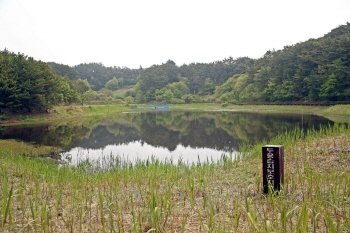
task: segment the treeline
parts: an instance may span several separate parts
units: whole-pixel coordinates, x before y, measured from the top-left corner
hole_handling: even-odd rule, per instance
[[[210,101],[264,102],[305,101],[342,101],[350,99],[350,23],[334,29],[323,37],[296,44],[277,51],[268,51],[259,59],[253,59],[246,57],[230,58],[210,63],[193,63],[179,66],[170,60],[160,65],[154,65],[148,68],[131,69],[124,67],[106,67],[101,63],[80,64],[73,67],[52,62],[45,63],[21,54],[15,54],[5,50],[0,52],[0,109],[10,109],[14,111],[31,111],[35,109],[47,109],[54,105],[62,102],[69,103],[84,100],[110,100],[122,102],[123,97],[117,97],[113,91],[126,87],[130,89],[124,93],[124,100],[128,103],[140,103],[156,101],[164,101],[170,103],[176,103]]]
[[[242,102],[261,101],[337,101],[350,100],[350,23],[346,25],[342,25],[319,39],[311,39],[305,42],[290,46],[285,46],[284,49],[277,51],[268,51],[262,58],[255,60],[244,73],[234,75],[230,78],[222,85],[216,87],[215,95],[223,101],[238,101]]]
[[[16,112],[24,112],[33,111],[34,109],[43,110],[50,108],[53,105],[63,102],[69,102],[81,101],[79,93],[76,87],[67,76],[63,77],[58,75],[45,63],[41,61],[37,61],[32,58],[19,53],[17,54],[5,50],[0,52],[0,114],[4,109]]]
[[[169,60],[165,63],[160,65],[154,65],[146,69],[132,69],[116,67],[106,67],[99,63],[81,64],[72,68],[65,65],[49,64],[59,75],[67,75],[73,80],[80,78],[87,81],[93,90],[97,91],[104,88],[113,91],[126,86],[134,85],[133,91],[126,92],[125,97],[130,96],[135,103],[140,103],[154,101],[163,101],[175,103],[210,101],[214,100],[243,102],[320,101],[341,101],[350,99],[350,24],[348,23],[334,29],[323,37],[310,40],[290,46],[286,46],[281,50],[268,51],[259,59],[252,59],[245,57],[235,59],[230,58],[210,63],[194,63],[177,66],[173,61]]]
[[[154,65],[143,71],[139,82],[135,86],[132,95],[136,103],[163,100],[167,102],[179,103],[191,101],[196,102],[203,100],[202,96],[211,95],[215,92],[215,86],[223,84],[228,78],[235,74],[244,73],[250,65],[252,65],[254,61],[247,57],[242,57],[235,59],[231,58],[210,63],[192,63],[188,65],[185,64],[179,67],[173,61],[169,60],[165,63],[160,65]]]
[[[141,67],[138,69],[131,69],[124,67],[105,67],[102,63],[98,63],[80,64],[76,66],[72,67],[65,65],[52,62],[47,62],[50,66],[58,75],[63,76],[67,76],[73,81],[78,79],[87,80],[89,83],[92,90],[97,91],[101,90],[102,88],[106,88],[106,85],[108,82],[113,80],[111,87],[107,86],[110,90],[114,90],[122,88],[130,85],[134,85],[138,82],[143,69]]]
[[[192,101],[199,101],[202,95],[214,93],[215,85],[222,84],[232,75],[244,72],[254,61],[247,57],[243,57],[235,59],[231,58],[220,61],[209,63],[192,63],[188,65],[177,66],[173,61],[169,60],[165,63],[160,65],[154,65],[146,69],[141,68],[137,69],[131,69],[124,67],[106,67],[101,63],[80,64],[73,67],[52,62],[47,63],[58,75],[67,76],[74,82],[77,80],[82,80],[89,84],[92,90],[82,95],[82,98],[86,100],[101,100],[100,93],[105,93],[109,99],[115,97],[110,91],[114,91],[123,88],[133,86],[133,91],[126,92],[124,97],[137,103],[153,101],[179,102]]]
[[[335,29],[319,39],[313,39],[291,46],[285,46],[282,50],[266,52],[264,56],[259,59],[240,58],[236,59],[230,58],[212,63],[206,64],[195,63],[178,67],[171,61],[161,65],[155,65],[143,71],[140,81],[135,85],[134,92],[135,102],[145,102],[162,99],[176,103],[187,101],[197,102],[220,99],[222,101],[253,102],[280,101],[342,101],[350,99],[350,24],[348,23]]]

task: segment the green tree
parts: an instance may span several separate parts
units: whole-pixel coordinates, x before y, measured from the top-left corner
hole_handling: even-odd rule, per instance
[[[203,90],[205,94],[209,94],[209,95],[213,94],[214,90],[215,90],[215,86],[213,82],[210,78],[207,78],[204,84],[203,89]]]
[[[153,93],[149,90],[146,92],[146,100],[147,102],[152,101],[155,99],[155,94]]]
[[[174,93],[176,89],[180,91],[181,91],[182,94],[188,94],[190,93],[190,89],[187,86],[183,81],[178,81],[180,82],[174,82],[170,84],[169,83],[166,87],[166,89],[169,89]]]
[[[137,93],[134,99],[134,102],[137,103],[144,103],[146,98],[146,96],[145,95],[141,93]]]
[[[197,102],[195,103],[199,102],[203,102],[203,99],[198,95],[191,95],[189,98],[190,102]]]
[[[184,95],[183,94],[180,90],[176,89],[174,91],[174,97],[176,98],[180,98]]]
[[[118,84],[120,87],[124,86],[124,78],[122,77],[118,79]]]
[[[113,91],[109,90],[106,90],[103,92],[105,96],[114,98],[115,95]]]
[[[82,94],[86,92],[87,91],[91,90],[90,84],[89,83],[87,79],[83,80],[79,78],[79,79],[76,80],[75,83],[77,90],[80,94]]]
[[[54,71],[45,63],[40,61],[36,61],[32,58],[19,53],[19,54],[10,53],[8,50],[0,51],[0,107],[11,109],[14,111],[23,111],[21,112],[31,111],[34,109],[39,109],[43,110],[49,108],[58,101],[59,87],[60,77],[56,75]]]
[[[105,85],[105,87],[106,89],[114,91],[118,89],[119,85],[117,84],[119,83],[117,79],[115,78],[117,77],[113,77],[113,79],[108,81]]]
[[[67,65],[60,64],[53,62],[48,62],[47,64],[54,70],[57,75],[62,76],[62,77],[67,75],[68,76],[70,80],[77,80],[79,77],[78,71],[73,68]]]
[[[164,94],[163,96],[164,100],[168,103],[170,103],[174,97],[173,93],[169,90],[167,90]]]
[[[327,81],[327,82],[322,85],[320,93],[320,97],[324,100],[331,101],[336,101],[338,98],[340,94],[338,88],[337,89],[338,83],[336,76],[333,74],[332,74]]]
[[[99,93],[96,92],[92,90],[90,90],[86,92],[82,95],[82,99],[85,100],[89,101],[90,100],[99,100],[101,98],[99,94]]]
[[[125,101],[127,105],[132,104],[134,101],[133,97],[129,96],[125,98]]]
[[[146,93],[149,89],[153,88],[156,89],[160,89],[165,86],[169,81],[168,74],[167,76],[166,70],[162,69],[162,66],[152,66],[144,71],[142,77],[140,84],[140,90],[144,93]]]
[[[231,100],[230,99],[230,94],[228,93],[224,93],[226,94],[222,94],[220,97],[220,100],[224,102]]]

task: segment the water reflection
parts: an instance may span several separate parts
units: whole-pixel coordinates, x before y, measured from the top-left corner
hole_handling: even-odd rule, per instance
[[[40,144],[60,147],[73,156],[72,161],[79,155],[81,159],[87,156],[96,159],[103,154],[116,154],[133,159],[140,159],[147,158],[152,155],[160,159],[172,157],[176,162],[181,156],[184,160],[197,161],[199,155],[202,160],[208,156],[214,159],[220,157],[222,153],[228,153],[236,151],[240,143],[247,141],[254,144],[263,140],[271,138],[284,131],[300,127],[305,130],[312,127],[317,128],[321,125],[333,124],[328,120],[321,117],[307,115],[291,114],[256,113],[250,112],[192,112],[171,111],[167,112],[145,112],[137,114],[127,114],[101,119],[91,119],[78,122],[70,122],[58,125],[20,126],[0,127],[0,139],[15,139]]]
[[[119,157],[123,160],[127,160],[133,163],[138,160],[152,159],[152,157],[156,158],[161,161],[170,160],[176,165],[180,159],[186,163],[196,163],[198,160],[203,161],[209,160],[210,161],[217,161],[224,153],[228,156],[234,156],[234,153],[228,153],[222,150],[207,148],[198,148],[186,147],[180,144],[172,151],[164,147],[156,147],[144,142],[134,141],[127,144],[109,145],[100,149],[87,149],[80,147],[76,147],[62,154],[63,159],[68,160],[72,164],[79,164],[79,162],[88,159],[91,161],[100,161],[102,157],[108,157],[111,155]]]

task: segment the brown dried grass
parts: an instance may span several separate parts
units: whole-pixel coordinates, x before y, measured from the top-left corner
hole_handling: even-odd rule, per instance
[[[45,231],[50,232],[111,232],[111,221],[117,232],[150,232],[154,227],[159,232],[270,232],[266,222],[271,222],[271,232],[296,232],[300,221],[301,230],[306,229],[310,232],[327,232],[332,230],[331,224],[327,219],[328,215],[336,229],[342,226],[342,232],[348,232],[349,220],[349,204],[350,188],[346,182],[346,172],[350,173],[350,136],[347,132],[330,135],[313,137],[285,146],[285,186],[283,191],[277,195],[262,195],[261,190],[261,160],[260,156],[243,159],[225,165],[212,165],[205,167],[157,169],[150,166],[141,173],[118,173],[102,177],[77,174],[77,180],[68,179],[42,178],[28,169],[20,169],[14,164],[5,168],[1,162],[2,171],[6,170],[9,184],[13,186],[16,195],[13,199],[11,216],[13,224],[10,229],[11,233],[21,230],[25,232]],[[29,200],[33,203],[37,203],[37,217],[34,221],[29,205]],[[283,226],[283,216],[289,213]],[[306,207],[306,215],[302,209],[304,202]],[[5,181],[1,178],[2,187]],[[237,229],[234,221],[238,222]],[[8,220],[4,226],[9,225]]]

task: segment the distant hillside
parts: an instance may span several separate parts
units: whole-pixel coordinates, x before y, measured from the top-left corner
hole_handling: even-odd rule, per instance
[[[87,79],[91,86],[92,90],[98,90],[104,87],[107,82],[115,77],[118,81],[119,86],[122,87],[128,85],[135,85],[139,77],[142,72],[142,67],[139,69],[130,69],[126,67],[106,67],[101,63],[91,63],[87,64],[83,63],[73,67],[78,73],[81,79]]]
[[[135,102],[145,102],[157,100],[163,100],[163,96],[167,91],[167,101],[172,101],[172,97],[180,101],[184,94],[188,96],[195,95],[190,101],[201,101],[201,95],[211,95],[215,94],[215,98],[219,98],[223,101],[306,101],[329,100],[350,100],[350,24],[348,23],[334,29],[319,39],[313,39],[290,46],[286,46],[281,50],[268,51],[259,59],[244,57],[234,59],[233,57],[210,63],[192,63],[179,66],[170,60],[160,65],[154,65],[148,68],[131,69],[124,67],[106,67],[100,63],[82,64],[72,67],[51,62],[47,64],[61,76],[67,75],[71,80],[82,79],[87,80],[94,91],[104,88],[109,81],[119,88],[128,85],[135,85],[134,92],[128,93],[134,97]]]
[[[276,51],[268,51],[262,58],[255,60],[253,64],[248,68],[246,73],[233,76],[222,85],[216,89],[216,95],[223,100],[240,101],[310,101],[323,100],[327,101],[338,100],[350,100],[350,24],[348,23],[334,29],[329,33],[322,37],[317,39],[311,39],[307,41],[290,46],[285,46],[284,49]]]
[[[96,91],[104,88],[106,83],[114,78],[118,79],[120,87],[131,85],[135,85],[142,71],[142,68],[138,69],[131,69],[124,67],[123,68],[117,67],[106,67],[101,63],[78,64],[77,66],[71,67],[67,65],[60,64],[53,62],[48,62],[48,64],[58,75],[63,76],[67,75],[71,80],[76,80],[79,78],[88,81],[92,89]]]

